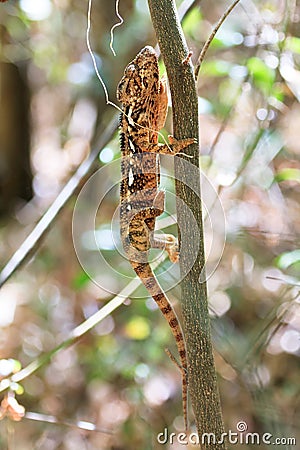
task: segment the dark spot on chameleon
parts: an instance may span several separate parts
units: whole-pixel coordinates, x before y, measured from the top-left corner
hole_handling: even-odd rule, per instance
[[[183,340],[182,334],[180,333],[178,334],[177,334],[175,338],[176,342],[182,342]]]
[[[171,328],[176,328],[178,325],[178,320],[175,318],[174,318],[170,320],[169,324]],[[177,341],[177,337],[176,335],[176,339]]]
[[[164,299],[164,294],[160,293],[158,295],[157,293],[154,297],[157,302],[162,301],[160,300]]]
[[[180,350],[179,354],[181,358],[185,358],[186,354],[185,350]]]
[[[162,313],[165,315],[172,311],[172,309],[170,305],[167,306],[161,309]]]
[[[145,264],[140,264],[135,267],[135,271],[140,274],[143,274],[145,270]]]

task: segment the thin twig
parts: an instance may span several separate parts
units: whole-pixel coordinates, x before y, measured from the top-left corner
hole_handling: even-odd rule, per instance
[[[34,421],[47,423],[61,425],[79,430],[84,430],[90,432],[102,433],[104,434],[113,435],[114,433],[109,430],[97,427],[94,423],[86,421],[79,420],[73,423],[73,422],[65,420],[62,421],[57,419],[55,416],[47,414],[38,413],[30,411],[25,412],[25,419]]]
[[[81,185],[83,179],[92,173],[94,169],[94,163],[98,156],[99,152],[107,143],[111,138],[117,127],[117,114],[111,121],[107,127],[103,132],[95,149],[91,152],[88,158],[80,165],[75,173],[63,188],[49,208],[39,221],[31,232],[9,260],[0,273],[0,287],[2,287],[21,265],[25,263],[37,250],[43,238],[60,212],[72,196],[78,189]]]
[[[208,154],[210,155],[211,159],[212,160],[215,149],[221,137],[221,136],[227,127],[228,124],[231,117],[236,110],[237,108],[237,102],[240,97],[241,91],[241,85],[240,85],[237,90],[234,101],[232,103],[233,106],[229,106],[226,117],[223,120],[213,141],[209,150]]]
[[[2,387],[0,388],[0,392],[2,392],[9,388],[10,382],[14,382],[18,383],[34,373],[40,368],[49,362],[56,354],[72,345],[80,339],[93,328],[120,306],[122,305],[127,298],[131,296],[134,292],[141,284],[140,279],[135,277],[113,298],[98,311],[72,330],[67,338],[50,351],[40,356],[25,367],[20,371],[11,376],[6,384],[2,379]],[[153,265],[154,270],[167,258],[164,256],[158,259]]]
[[[241,0],[235,0],[228,8],[224,13],[217,23],[209,37],[206,41],[202,49],[195,67],[195,78],[197,79],[201,65],[203,61],[207,51],[216,34],[223,23],[228,16],[234,8],[239,2]]]

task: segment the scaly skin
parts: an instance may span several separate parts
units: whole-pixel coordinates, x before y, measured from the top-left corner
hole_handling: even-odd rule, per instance
[[[159,74],[157,55],[152,47],[147,46],[140,51],[133,61],[129,63],[125,69],[123,77],[118,86],[117,97],[124,107],[120,122],[121,148],[122,160],[121,165],[122,177],[120,193],[121,200],[120,211],[120,217],[121,237],[124,249],[132,267],[156,302],[169,324],[175,339],[180,358],[180,367],[182,375],[182,393],[185,428],[188,429],[187,410],[187,362],[184,336],[176,314],[165,294],[159,285],[148,262],[148,252],[151,247],[166,249],[172,262],[178,262],[178,250],[176,238],[171,235],[164,235],[163,239],[154,236],[155,220],[164,210],[164,192],[159,190],[160,179],[159,154],[166,154],[175,155],[189,145],[196,141],[192,138],[177,140],[169,135],[169,145],[158,143],[158,132],[164,125],[166,117],[168,104],[166,89],[166,81],[160,79]]]

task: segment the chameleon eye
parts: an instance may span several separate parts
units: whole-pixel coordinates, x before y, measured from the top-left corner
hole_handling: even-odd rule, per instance
[[[129,64],[125,70],[125,75],[130,77],[134,75],[136,71],[136,69],[134,65],[132,64],[130,64],[130,66]]]

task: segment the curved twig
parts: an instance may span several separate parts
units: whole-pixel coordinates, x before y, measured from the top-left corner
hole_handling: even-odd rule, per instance
[[[0,273],[0,287],[2,287],[8,280],[37,250],[41,242],[60,212],[69,200],[79,189],[83,180],[95,170],[94,163],[97,159],[99,152],[107,143],[111,138],[116,130],[118,122],[117,115],[115,116],[107,127],[103,132],[97,144],[97,148],[92,151],[87,159],[80,165],[75,173],[66,184],[49,208],[39,221],[31,232],[9,260]]]
[[[198,75],[203,61],[207,51],[216,34],[225,20],[234,8],[240,1],[241,0],[235,0],[228,8],[221,17],[216,25],[213,29],[210,35],[203,46],[197,62],[195,66],[195,76],[197,80],[198,76]]]

